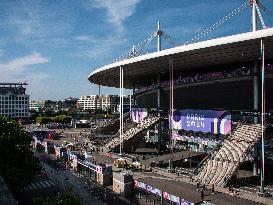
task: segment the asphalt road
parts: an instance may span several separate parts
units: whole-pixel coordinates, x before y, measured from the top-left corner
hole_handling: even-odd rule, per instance
[[[43,167],[48,174],[48,178],[58,185],[60,189],[64,191],[71,188],[80,196],[83,205],[100,205],[104,204],[119,205],[126,205],[127,203],[120,199],[119,196],[107,188],[102,186],[91,180],[90,180],[88,176],[80,175],[73,172],[69,170],[65,171],[63,164],[56,163],[55,161],[51,159],[46,155],[48,157],[39,157],[43,162]]]

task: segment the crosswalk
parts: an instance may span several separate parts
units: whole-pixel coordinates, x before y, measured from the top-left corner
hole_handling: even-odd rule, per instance
[[[28,191],[40,189],[44,189],[49,188],[53,186],[55,186],[55,184],[51,181],[49,180],[47,181],[33,182],[28,185],[24,187],[22,191]]]

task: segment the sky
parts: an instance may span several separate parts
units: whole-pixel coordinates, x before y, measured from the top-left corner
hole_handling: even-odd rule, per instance
[[[79,0],[75,1],[67,0],[0,0],[0,82],[28,82],[27,91],[31,99],[49,99],[53,100],[86,95],[98,94],[98,86],[90,83],[87,78],[90,72],[113,61],[124,53],[156,31],[158,20],[161,24],[161,29],[179,43],[185,43],[243,4],[246,0]],[[204,40],[234,34],[251,31],[251,9],[248,5],[242,12],[230,19],[213,32],[205,36]],[[267,27],[273,27],[273,0],[260,0],[267,10],[260,10]],[[101,94],[118,94],[120,90],[107,87],[101,87]],[[152,52],[156,50],[156,42],[154,39],[143,52]],[[163,50],[172,46],[169,42],[163,39]]]

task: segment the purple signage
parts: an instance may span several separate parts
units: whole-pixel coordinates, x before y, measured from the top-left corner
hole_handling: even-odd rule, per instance
[[[165,191],[162,191],[152,186],[139,181],[138,180],[134,180],[134,188],[141,188],[149,192],[159,196],[164,196],[162,197],[173,202],[176,204],[183,205],[194,205],[194,203],[192,203],[181,198],[177,196],[171,194]]]
[[[146,190],[156,195],[161,196],[161,191],[160,190],[149,185],[147,185],[146,188]]]
[[[194,203],[181,199],[180,205],[194,205]]]
[[[132,108],[131,117],[132,121],[137,123],[141,123],[144,118],[148,116],[148,113],[146,108]]]
[[[217,133],[226,134],[231,131],[231,115],[230,111],[225,111],[203,110],[197,110],[186,109],[182,110],[175,110],[174,113],[172,124],[173,128],[179,130],[183,129],[188,131],[192,131],[199,132],[197,131],[205,132],[209,132],[217,134]]]

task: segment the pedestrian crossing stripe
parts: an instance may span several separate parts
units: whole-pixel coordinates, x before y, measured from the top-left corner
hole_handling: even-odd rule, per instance
[[[33,182],[29,185],[24,187],[24,189],[22,191],[24,190],[27,191],[33,190],[40,189],[48,188],[52,186],[56,186],[55,185],[52,181],[43,181],[34,183]]]
[[[36,185],[38,188],[39,189],[43,188],[40,184],[40,182],[36,183]]]
[[[37,187],[37,183],[33,184],[35,183],[32,183],[28,186],[33,187],[35,188],[33,189],[37,189],[38,185]],[[36,185],[35,186],[35,184],[36,184]]]
[[[47,181],[53,186],[56,185],[51,181]]]
[[[44,188],[51,187],[49,186],[44,182],[40,182],[40,183]]]
[[[45,184],[49,187],[51,187],[51,185],[48,181],[44,181]]]

